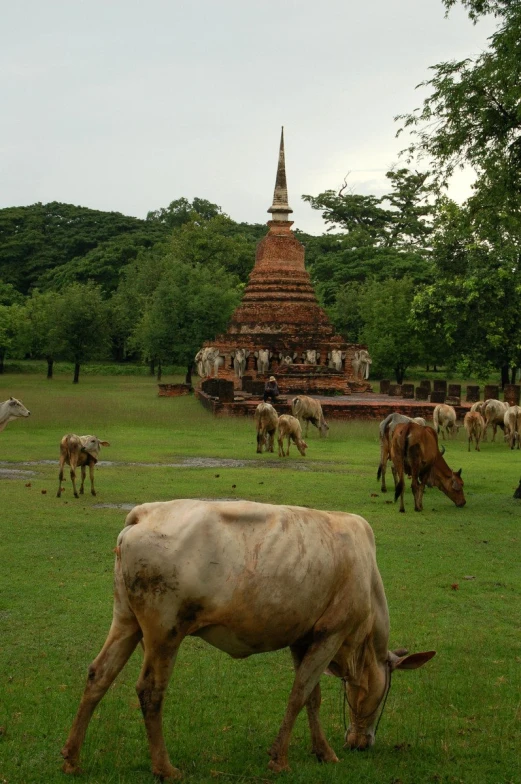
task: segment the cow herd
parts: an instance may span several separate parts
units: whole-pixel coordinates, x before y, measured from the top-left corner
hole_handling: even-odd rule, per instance
[[[128,515],[115,547],[113,620],[105,643],[89,668],[86,686],[62,754],[64,773],[78,773],[80,753],[87,729],[96,707],[140,642],[145,650],[137,688],[147,734],[153,773],[162,780],[178,779],[182,774],[170,761],[163,734],[162,715],[165,692],[180,645],[187,636],[194,636],[240,660],[254,654],[289,648],[296,673],[283,720],[269,753],[272,772],[289,771],[288,754],[291,733],[299,712],[306,706],[313,752],[320,762],[339,761],[320,725],[320,676],[325,672],[342,680],[350,722],[345,734],[346,747],[363,750],[373,744],[394,671],[420,668],[435,655],[435,650],[409,654],[406,649],[389,650],[389,611],[375,555],[375,539],[370,525],[359,515],[245,501],[178,500],[137,505]],[[390,459],[395,483],[395,498],[404,512],[404,476],[411,475],[415,509],[421,511],[425,486],[438,486],[458,507],[465,504],[461,472],[449,468],[438,445],[438,431],[443,439],[455,437],[458,429],[454,409],[440,405],[435,412],[433,429],[424,420],[395,413],[380,422],[380,462],[377,474],[385,493],[385,469]],[[260,402],[255,412],[258,452],[273,451],[276,433],[280,457],[288,455],[291,440],[303,456],[307,447],[301,430],[311,422],[323,436],[328,430],[319,401],[301,394],[292,400],[292,414],[278,416],[272,404]],[[69,465],[76,498],[75,468],[82,470],[81,495],[88,466],[94,495],[93,470],[101,447],[110,445],[94,436],[65,435],[60,443],[59,498],[65,463]],[[512,445],[519,444],[519,413],[506,405],[501,422],[499,409],[488,401],[466,415],[464,424],[469,438],[481,440],[488,426],[504,428]],[[0,431],[11,419],[31,413],[13,398],[0,404]]]
[[[308,447],[302,436],[302,422],[306,428],[305,434],[306,438],[310,422],[317,428],[321,436],[326,435],[329,427],[325,421],[321,405],[319,401],[308,396],[301,395],[294,398],[291,403],[292,415],[279,415],[273,406],[266,402],[260,403],[255,410],[254,417],[257,434],[257,453],[261,453],[265,450],[273,453],[275,434],[278,429],[278,453],[280,457],[289,456],[290,441],[294,443],[303,457]],[[288,440],[286,449],[284,449],[284,439]]]

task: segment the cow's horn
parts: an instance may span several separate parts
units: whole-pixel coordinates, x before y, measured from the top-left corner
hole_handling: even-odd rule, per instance
[[[443,456],[445,453],[445,448],[446,447],[442,446],[440,452],[441,455]]]

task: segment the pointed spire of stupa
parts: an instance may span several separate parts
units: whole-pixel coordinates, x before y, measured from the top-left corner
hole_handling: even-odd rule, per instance
[[[272,214],[273,221],[288,221],[289,215],[293,210],[289,207],[288,198],[285,165],[284,142],[284,130],[282,126],[279,153],[278,165],[272,206],[267,211]]]

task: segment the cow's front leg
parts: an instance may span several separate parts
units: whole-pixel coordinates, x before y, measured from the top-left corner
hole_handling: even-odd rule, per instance
[[[91,494],[96,497],[96,492],[94,486],[94,463],[89,463],[89,471],[91,490]]]
[[[303,656],[296,673],[288,704],[283,721],[276,739],[268,752],[271,758],[269,768],[275,772],[290,771],[287,757],[290,737],[295,721],[301,709],[308,701],[319,681],[321,675],[341,645],[344,634],[334,634],[319,643],[312,644]]]
[[[278,440],[278,455],[279,457],[283,457],[285,456],[283,439],[279,435]]]
[[[174,780],[182,777],[180,770],[174,767],[170,762],[164,739],[162,727],[162,714],[164,695],[177,653],[178,643],[169,645],[165,642],[155,650],[149,643],[145,642],[145,655],[141,672],[136,687],[145,723],[149,744],[153,774],[161,779]]]
[[[339,762],[338,758],[328,742],[324,734],[320,723],[319,714],[321,702],[321,696],[320,683],[317,683],[310,696],[306,704],[309,725],[311,734],[312,752],[320,762]],[[302,652],[300,649],[291,647],[291,651],[296,671],[302,659]]]
[[[84,494],[84,484],[86,476],[86,469],[85,465],[82,465],[80,471],[81,469],[81,483],[79,492],[81,496],[82,495]]]

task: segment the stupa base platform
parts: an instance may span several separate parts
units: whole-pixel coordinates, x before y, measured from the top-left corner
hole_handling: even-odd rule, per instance
[[[355,393],[350,395],[325,396],[313,395],[311,396],[320,401],[326,420],[375,420],[380,421],[390,414],[396,412],[412,417],[422,417],[431,422],[435,404],[428,402],[368,393]],[[203,406],[217,416],[240,416],[253,417],[256,407],[262,400],[262,396],[246,395],[236,393],[234,402],[220,402],[218,398],[209,395],[197,388],[194,393]],[[291,414],[291,400],[295,395],[281,394],[275,406],[278,414]],[[470,410],[471,404],[464,403],[455,407],[458,420],[462,421],[466,412]]]

